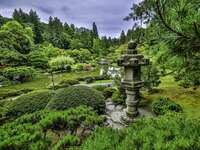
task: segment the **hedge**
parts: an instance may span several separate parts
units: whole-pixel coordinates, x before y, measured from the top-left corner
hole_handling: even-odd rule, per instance
[[[105,105],[104,96],[99,92],[95,90],[85,86],[72,86],[64,89],[60,89],[56,92],[54,96],[47,106],[48,109],[58,110],[62,110],[75,107],[82,105],[90,106],[91,107],[99,113],[103,113],[105,109]]]
[[[51,92],[47,90],[42,90],[44,91],[37,91],[31,92],[27,94],[21,96],[15,100],[11,101],[7,107],[8,110],[5,112],[5,116],[10,118],[11,117],[21,116],[22,115],[26,113],[31,113],[40,110],[44,109],[50,100],[52,96]]]

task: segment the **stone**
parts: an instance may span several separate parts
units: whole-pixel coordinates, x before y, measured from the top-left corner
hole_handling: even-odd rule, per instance
[[[116,110],[121,111],[119,110],[123,110],[123,106],[122,105],[118,105],[117,107],[116,105]]]
[[[128,49],[125,54],[120,57],[118,61],[118,65],[124,67],[124,76],[122,80],[122,84],[126,91],[126,109],[124,109],[124,115],[122,115],[121,120],[126,124],[130,124],[128,123],[134,122],[135,118],[139,115],[138,106],[140,99],[139,100],[140,90],[143,86],[143,82],[141,79],[141,66],[148,65],[149,63],[149,59],[144,58],[144,56],[138,53],[136,49],[137,45],[138,44],[132,41],[128,44]]]

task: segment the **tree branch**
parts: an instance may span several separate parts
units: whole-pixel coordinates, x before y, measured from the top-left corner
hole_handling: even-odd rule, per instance
[[[194,30],[196,35],[200,38],[200,33],[198,29],[198,27],[195,21],[194,24]]]
[[[189,37],[188,37],[180,32],[179,32],[175,30],[167,24],[162,14],[161,8],[159,2],[161,1],[157,0],[156,2],[157,12],[160,18],[160,19],[165,27],[170,31],[178,35],[178,36],[185,37],[183,38],[189,39]]]

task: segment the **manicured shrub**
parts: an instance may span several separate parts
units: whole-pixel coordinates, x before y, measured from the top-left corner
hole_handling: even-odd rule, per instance
[[[15,100],[11,101],[7,107],[8,109],[5,113],[6,116],[9,117],[13,117],[20,116],[26,113],[31,113],[40,110],[44,109],[51,98],[52,95],[50,91],[45,90],[43,91],[35,91],[21,96]]]
[[[7,123],[1,126],[0,127],[0,149],[3,150],[21,150],[19,149],[26,150],[46,150],[50,149],[61,150],[69,148],[70,146],[74,146],[78,144],[84,139],[85,131],[90,131],[94,130],[95,126],[102,125],[103,119],[99,116],[90,108],[84,107],[82,106],[75,109],[69,109],[65,111],[50,111],[52,112],[44,111],[40,111],[29,114],[22,116],[10,123]],[[82,129],[81,134],[76,131]]]
[[[158,149],[167,150],[195,150],[200,149],[200,138],[199,140],[200,132],[200,121],[193,119],[188,119],[186,116],[176,113],[160,116],[156,118],[147,118],[141,119],[137,121],[133,124],[128,127],[121,130],[116,130],[108,128],[103,128],[97,129],[92,136],[88,138],[80,148],[80,150],[105,150],[109,149],[114,150],[132,150],[136,149],[141,150],[160,150]]]
[[[66,88],[73,85],[77,85],[81,83],[77,80],[71,80],[73,79],[69,80],[63,80],[59,82],[59,83],[54,86],[54,89],[58,90],[56,89]],[[48,88],[51,89],[53,88],[52,85]]]
[[[77,80],[71,80],[73,79],[69,80],[70,79],[66,80],[63,80],[58,84],[63,85],[72,85],[70,86],[75,85],[81,83]]]
[[[92,86],[92,88],[103,93],[106,87],[107,86],[99,85],[94,85],[96,86]]]
[[[85,81],[87,84],[94,83],[95,81],[96,80],[92,77],[87,77],[86,76]]]
[[[103,113],[105,109],[105,105],[104,96],[99,92],[95,90],[85,86],[72,86],[67,88],[58,90],[53,98],[49,103],[47,107],[48,109],[61,110],[62,110],[75,107],[82,105],[90,106],[99,113]]]
[[[181,106],[178,104],[177,104],[168,98],[166,97],[162,97],[152,103],[152,110],[155,114],[159,115],[163,115],[170,111],[175,112],[181,112],[183,111]]]
[[[3,99],[11,97],[18,96],[22,94],[25,94],[29,92],[33,91],[33,89],[25,88],[23,89],[16,90],[12,89],[1,89],[0,93],[0,97]]]
[[[44,53],[46,52],[36,50],[31,52],[30,52],[28,56],[28,61],[29,65],[34,66],[36,68],[47,69],[48,67],[48,58],[46,54]]]
[[[122,104],[126,103],[125,102],[121,95],[119,91],[118,90],[114,92],[112,96],[112,102],[117,105]]]
[[[29,81],[34,79],[36,75],[36,70],[30,67],[26,67],[22,66],[24,67],[12,67],[14,68],[9,67],[4,69],[3,72],[3,76],[12,81],[24,82]]]
[[[91,71],[92,70],[92,66],[89,64],[81,63],[80,63],[73,65],[73,67],[72,68],[76,71]]]
[[[113,96],[113,92],[114,94],[117,90],[117,89],[110,87],[108,87],[103,90],[104,96],[106,99],[109,98],[111,98]],[[115,99],[114,96],[113,99]]]

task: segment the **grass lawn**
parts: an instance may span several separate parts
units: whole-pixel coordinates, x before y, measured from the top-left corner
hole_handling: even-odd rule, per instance
[[[178,86],[177,82],[174,81],[173,77],[169,76],[161,78],[162,82],[159,87],[159,92],[154,94],[144,94],[145,99],[146,99],[151,102],[152,101],[161,96],[166,96],[170,98],[183,107],[184,111],[185,114],[189,117],[196,118],[200,118],[200,88],[199,88],[196,90],[190,89],[186,89],[179,86]]]
[[[5,87],[1,87],[0,90],[0,97],[6,93],[14,91],[17,91],[23,89],[30,89],[35,90],[46,89],[51,83],[51,76],[46,75],[42,74],[39,78],[33,81],[24,83],[23,84],[19,84]],[[80,77],[95,76],[96,76],[100,73],[97,71],[94,71],[90,72],[77,72],[65,73],[55,74],[54,77],[55,83],[57,83],[64,79],[75,79]]]

